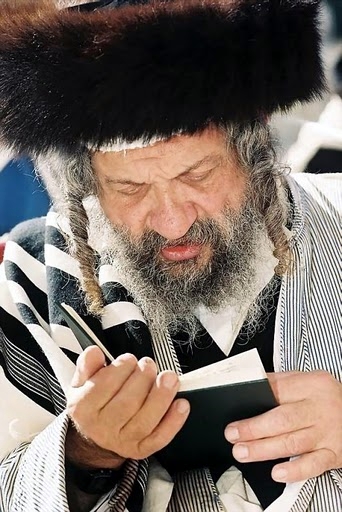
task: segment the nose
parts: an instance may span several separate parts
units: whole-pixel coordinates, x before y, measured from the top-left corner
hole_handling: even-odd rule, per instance
[[[194,204],[185,200],[176,200],[169,197],[165,197],[158,201],[158,205],[154,208],[150,214],[150,228],[168,240],[176,240],[184,236],[188,231],[192,225],[197,219],[197,212]]]

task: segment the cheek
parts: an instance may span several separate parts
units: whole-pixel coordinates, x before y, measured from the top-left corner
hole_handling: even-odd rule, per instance
[[[244,201],[246,189],[246,178],[240,174],[235,174],[237,175],[227,177],[225,176],[210,187],[206,196],[202,200],[207,216],[213,216],[221,213],[224,208],[228,207],[235,211],[239,210]]]
[[[224,206],[227,206],[232,209],[238,211],[241,207],[244,202],[246,193],[247,183],[247,179],[246,175],[241,172],[233,172],[226,180],[226,185],[223,189],[224,201]]]
[[[239,189],[235,189],[232,193],[228,195],[226,202],[226,206],[227,204],[232,210],[239,211],[244,203],[246,195],[246,189],[247,188],[243,187]]]
[[[106,216],[110,221],[113,225],[127,227],[133,235],[139,235],[142,231],[142,227],[144,222],[143,215],[139,212],[139,208],[133,208],[130,206],[123,204],[115,198],[109,194],[102,194],[99,199],[104,212]]]

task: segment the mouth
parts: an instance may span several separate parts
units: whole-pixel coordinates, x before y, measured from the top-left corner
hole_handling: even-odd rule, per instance
[[[166,247],[161,250],[161,254],[164,259],[168,261],[172,261],[177,262],[188,260],[196,258],[201,254],[202,249],[202,245],[198,244],[190,244],[186,245],[180,245],[170,246]]]

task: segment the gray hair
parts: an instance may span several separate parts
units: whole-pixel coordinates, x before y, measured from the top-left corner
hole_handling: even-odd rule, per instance
[[[44,179],[58,211],[63,213],[69,220],[70,231],[67,235],[71,254],[78,260],[82,277],[81,286],[86,295],[89,311],[96,315],[100,315],[103,307],[103,296],[97,277],[97,260],[94,251],[89,243],[89,220],[84,204],[84,200],[91,195],[98,195],[99,191],[98,184],[90,162],[90,155],[88,150],[84,150],[71,157],[66,157],[56,153],[46,155],[38,159],[38,168]],[[254,193],[253,198],[256,210],[262,215],[268,235],[274,246],[274,256],[279,260],[274,272],[281,277],[289,267],[289,251],[288,240],[285,234],[284,229],[288,216],[287,202],[285,198],[284,185],[284,171],[277,162],[276,157],[275,143],[269,127],[263,123],[255,123],[241,126],[236,124],[223,127],[227,143],[227,151],[234,154],[243,171],[248,174],[250,184]]]
[[[276,141],[269,126],[256,121],[253,126],[241,127],[234,125],[226,128],[227,144],[228,150],[233,152],[242,168],[248,175],[253,197],[255,209],[260,213],[264,220],[266,231],[274,247],[273,255],[279,260],[274,272],[281,277],[288,269],[290,263],[289,244],[284,228],[289,218],[289,204],[286,196],[285,179],[285,174],[289,172],[288,168],[277,162]]]

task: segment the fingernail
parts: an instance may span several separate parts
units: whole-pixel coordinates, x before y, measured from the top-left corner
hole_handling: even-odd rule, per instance
[[[161,379],[161,383],[163,386],[164,387],[168,389],[173,389],[176,385],[178,381],[178,376],[172,373],[169,373],[167,374],[162,375]]]
[[[233,442],[238,440],[240,436],[239,437],[239,432],[237,428],[235,427],[227,427],[225,430],[225,437],[228,441]]]
[[[249,454],[249,451],[247,446],[245,445],[235,445],[233,449],[233,455],[235,459],[242,460],[248,458]]]
[[[140,365],[143,369],[144,368],[154,363],[153,359],[152,359],[149,357],[143,357],[139,362],[139,367]]]
[[[287,477],[288,473],[286,469],[282,468],[274,468],[272,472],[272,478],[277,481],[284,481]]]
[[[133,354],[129,353],[125,353],[120,355],[115,359],[115,362],[124,362],[129,361],[135,359],[135,356]]]
[[[180,400],[177,404],[177,410],[182,414],[184,414],[188,412],[190,407],[188,402],[185,400]]]

